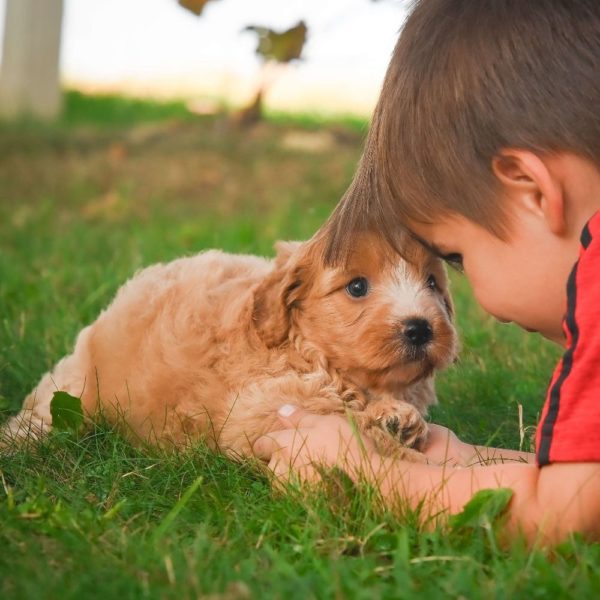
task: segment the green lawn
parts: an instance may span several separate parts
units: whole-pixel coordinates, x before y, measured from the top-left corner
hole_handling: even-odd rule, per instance
[[[593,598],[600,592],[600,546],[572,540],[550,555],[526,550],[520,542],[502,551],[488,529],[420,532],[414,517],[378,509],[367,487],[349,495],[336,491],[273,493],[268,479],[249,464],[234,464],[201,448],[181,457],[133,448],[105,426],[80,439],[59,432],[30,452],[0,458],[0,597],[5,598],[425,598],[452,597],[475,598]],[[139,267],[212,247],[270,255],[276,238],[308,238],[322,223],[351,179],[367,125],[349,121],[331,124],[307,118],[287,120],[280,115],[252,129],[237,131],[222,117],[193,117],[180,104],[164,105],[69,94],[65,118],[54,127],[25,123],[0,125],[0,419],[15,411],[42,374],[70,349],[77,331],[105,306],[121,283]],[[477,308],[464,279],[452,276],[463,348],[460,362],[438,378],[439,404],[431,418],[453,428],[465,440],[517,448],[520,444],[518,405],[523,407],[527,447],[557,352],[539,338],[493,322]],[[328,143],[307,151],[313,138]]]

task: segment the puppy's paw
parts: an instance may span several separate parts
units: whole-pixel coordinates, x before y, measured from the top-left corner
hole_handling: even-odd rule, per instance
[[[370,401],[363,411],[354,414],[360,429],[375,442],[377,450],[383,455],[394,456],[407,460],[424,462],[427,458],[418,451],[425,445],[428,433],[428,425],[419,410],[413,405],[390,396]]]
[[[411,448],[420,449],[424,444],[427,438],[428,430],[427,424],[417,409],[413,406],[407,403],[399,402],[396,406],[390,407],[377,418],[378,426],[403,445]]]
[[[361,414],[360,424],[367,435],[379,439],[387,439],[393,444],[408,448],[420,449],[426,444],[428,427],[425,420],[417,408],[407,402],[392,397],[370,402]]]
[[[426,463],[427,461],[426,456],[417,450],[406,446],[397,438],[393,437],[389,432],[379,427],[376,423],[369,428],[365,429],[365,433],[369,436],[374,443],[377,450],[381,455],[386,456],[394,457],[395,459]]]

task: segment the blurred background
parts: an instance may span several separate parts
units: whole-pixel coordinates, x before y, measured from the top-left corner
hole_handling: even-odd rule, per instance
[[[407,6],[399,0],[129,0],[0,0],[0,49],[0,200],[14,222],[20,224],[40,201],[57,203],[58,212],[80,219],[117,222],[158,218],[162,226],[177,214],[173,229],[193,227],[224,215],[240,217],[239,227],[250,228],[249,218],[260,217],[260,230],[237,238],[232,250],[269,250],[275,237],[309,236],[337,202],[351,178],[391,52]],[[210,238],[196,237],[192,249],[222,243],[224,223],[209,228]],[[299,209],[317,216],[308,223],[295,217]]]
[[[173,254],[224,243],[229,250],[269,252],[276,237],[309,237],[324,219],[351,180],[368,123],[406,7],[400,0],[97,0],[0,0],[0,49],[0,201],[8,222],[20,227],[41,215],[39,204],[54,205],[53,215],[82,225],[88,234],[95,228],[108,228],[113,235],[119,225],[145,222],[188,232],[172,247]],[[135,264],[165,256],[157,238],[151,256],[136,257]],[[210,223],[204,235],[196,231]],[[228,226],[237,232],[228,237]]]
[[[269,87],[264,103],[272,109],[368,115],[372,110],[395,38],[403,20],[406,5],[396,0],[173,0],[0,0],[0,15],[6,22],[3,44],[4,53],[2,87],[16,86],[27,75],[15,73],[29,67],[29,75],[41,79],[58,78],[64,88],[96,93],[121,93],[146,97],[197,100],[199,108],[206,111],[220,103],[236,106],[249,104],[260,82]],[[4,113],[8,111],[6,98],[11,92],[4,89]],[[263,44],[256,53],[258,38]]]

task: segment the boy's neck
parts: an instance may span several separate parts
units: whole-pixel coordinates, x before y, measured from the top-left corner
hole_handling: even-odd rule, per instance
[[[573,239],[578,241],[584,226],[595,213],[600,210],[600,170],[590,160],[568,153],[561,153],[548,159],[547,163],[562,185],[565,207],[566,229],[565,234]]]

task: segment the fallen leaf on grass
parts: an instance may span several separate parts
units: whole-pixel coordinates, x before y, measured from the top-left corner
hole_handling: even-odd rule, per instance
[[[52,425],[54,429],[64,431],[77,432],[83,423],[83,413],[80,398],[75,397],[63,391],[58,391],[53,394],[50,407],[52,418]]]

